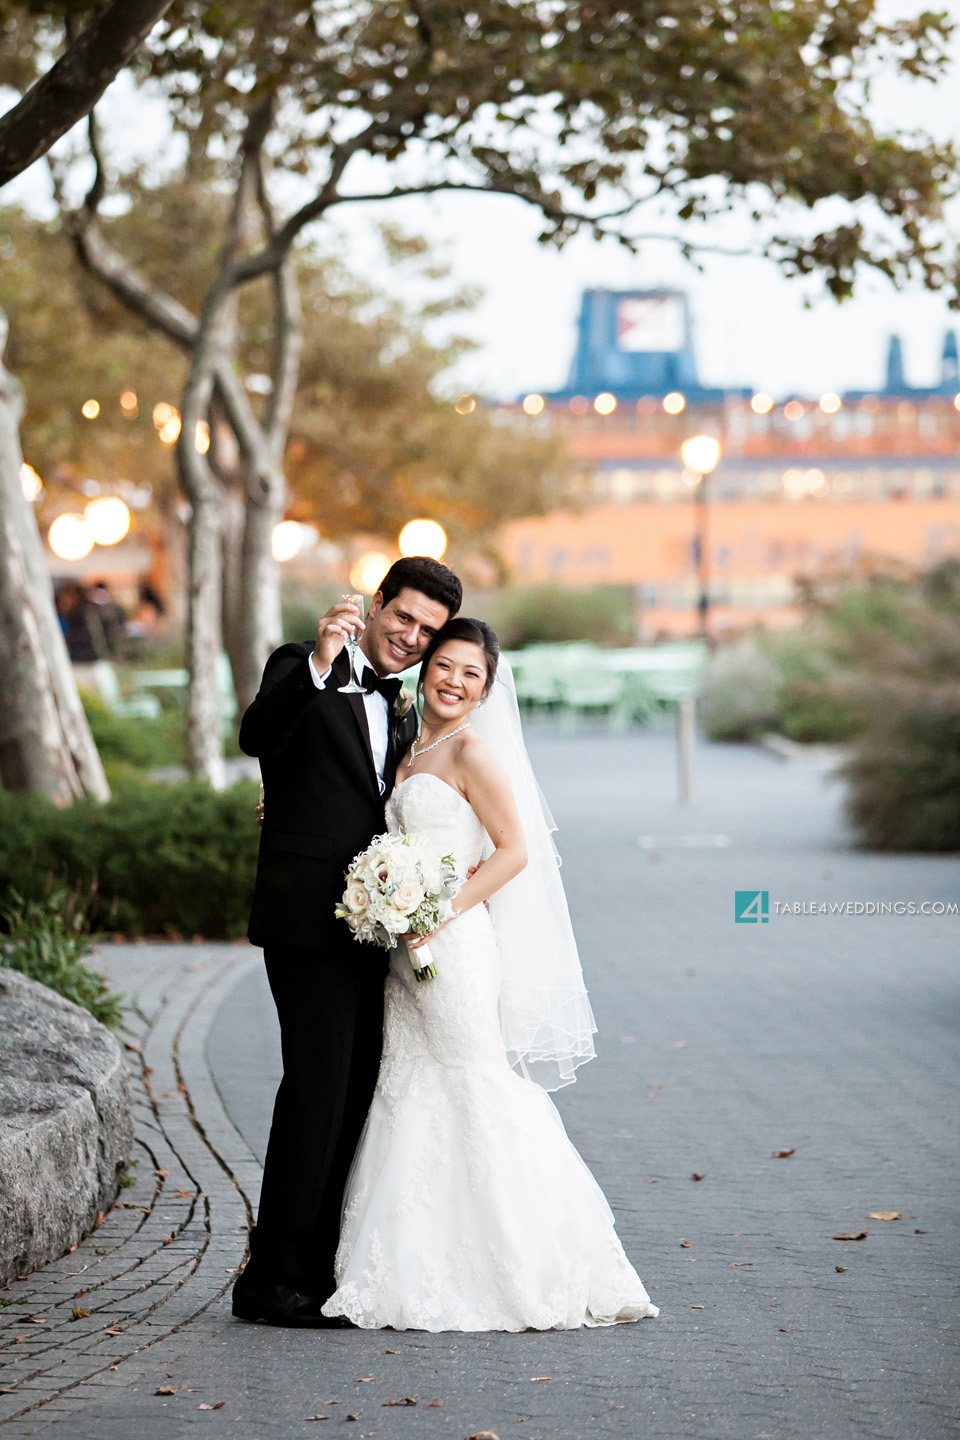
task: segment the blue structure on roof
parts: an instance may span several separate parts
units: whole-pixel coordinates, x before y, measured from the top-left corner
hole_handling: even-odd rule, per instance
[[[662,397],[672,391],[680,391],[690,403],[720,401],[727,394],[750,394],[750,390],[728,390],[706,387],[699,382],[693,348],[689,304],[684,292],[666,289],[618,291],[591,288],[583,293],[579,318],[577,347],[566,387],[546,397],[558,401],[608,392],[623,400],[635,400],[645,396]]]
[[[904,374],[902,346],[899,336],[891,334],[888,345],[885,383],[880,390],[858,390],[845,392],[844,399],[861,400],[869,396],[900,398],[918,400],[943,396],[953,398],[960,390],[960,367],[956,334],[952,330],[945,333],[941,354],[940,379],[936,385],[929,387],[915,387],[908,384]]]

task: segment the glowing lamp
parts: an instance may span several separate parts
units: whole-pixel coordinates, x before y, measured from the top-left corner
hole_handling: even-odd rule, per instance
[[[354,590],[363,594],[372,595],[376,593],[390,565],[389,557],[384,553],[376,551],[369,551],[360,556],[351,567],[349,574],[349,583]]]
[[[175,410],[173,415],[163,424],[158,433],[160,441],[164,444],[171,445],[175,443],[181,433],[181,417]]]
[[[122,540],[130,530],[132,518],[130,510],[124,501],[118,497],[107,496],[93,499],[85,507],[83,519],[95,543],[106,546],[113,545]]]
[[[839,395],[833,392],[827,392],[819,399],[819,408],[826,414],[832,415],[838,412],[842,407],[842,401]]]
[[[476,400],[472,395],[464,393],[456,403],[454,407],[457,413],[461,415],[465,415],[473,412],[476,407]]]
[[[37,499],[43,487],[42,479],[32,466],[25,462],[21,464],[19,475],[22,490],[26,499],[32,503]]]
[[[128,418],[132,418],[136,414],[138,407],[138,398],[135,391],[128,389],[121,393],[119,400],[120,406],[124,413]]]
[[[99,402],[95,399],[91,398],[84,402],[81,408],[81,412],[85,419],[94,419],[100,414],[100,407]]]
[[[526,414],[533,416],[540,414],[543,410],[545,405],[544,399],[541,395],[532,393],[527,395],[522,402],[522,407]]]
[[[753,412],[759,415],[763,415],[768,414],[773,407],[773,400],[771,396],[765,392],[758,392],[751,397],[750,405]]]
[[[427,519],[417,519],[407,523],[401,531],[398,540],[398,547],[402,556],[420,555],[440,560],[446,551],[448,542],[446,532],[437,522]]]
[[[802,403],[796,400],[790,400],[784,407],[784,415],[787,420],[792,421],[798,421],[804,416],[804,407]]]
[[[593,404],[595,412],[601,415],[608,415],[613,413],[616,409],[617,403],[615,396],[608,392],[602,392],[596,396]]]
[[[84,558],[94,548],[94,539],[84,518],[80,514],[66,513],[57,517],[52,523],[48,532],[48,542],[54,554],[64,560],[78,560]]]
[[[173,418],[178,415],[175,407],[166,402],[159,402],[154,408],[152,414],[153,424],[158,431]]]
[[[681,453],[684,463],[688,469],[702,475],[710,474],[718,463],[721,453],[720,443],[712,436],[701,435],[688,438],[681,446]]]
[[[275,560],[282,563],[292,559],[302,550],[304,539],[301,526],[297,521],[289,520],[277,524],[272,531],[271,543],[272,553]]]
[[[669,414],[674,415],[680,414],[684,410],[686,402],[684,396],[678,392],[671,392],[664,397],[662,402],[664,411]]]

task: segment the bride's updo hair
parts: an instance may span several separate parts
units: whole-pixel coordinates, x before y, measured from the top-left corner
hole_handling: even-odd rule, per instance
[[[500,647],[496,632],[482,620],[466,617],[456,617],[451,619],[438,631],[429,645],[422,659],[418,689],[422,684],[430,663],[437,652],[445,643],[452,641],[462,641],[474,644],[482,650],[486,664],[487,676],[483,694],[487,695],[494,681],[499,659]]]

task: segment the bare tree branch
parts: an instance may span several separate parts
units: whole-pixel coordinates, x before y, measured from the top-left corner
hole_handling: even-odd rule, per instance
[[[0,188],[44,155],[50,146],[90,111],[109,83],[128,62],[170,5],[172,0],[113,0],[66,50],[46,74],[33,84],[17,105],[0,118]]]

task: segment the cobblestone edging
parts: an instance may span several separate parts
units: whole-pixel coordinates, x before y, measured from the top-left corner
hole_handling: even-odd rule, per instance
[[[127,998],[127,1054],[133,1103],[135,1133],[133,1180],[96,1230],[67,1255],[0,1291],[0,1425],[43,1407],[45,1415],[64,1415],[89,1401],[89,1394],[72,1394],[82,1382],[109,1375],[121,1361],[168,1336],[200,1314],[226,1291],[242,1258],[259,1191],[260,1165],[226,1114],[206,1060],[206,1037],[228,990],[260,959],[259,952],[224,944],[199,952],[188,946],[116,946],[100,952],[97,963]]]

